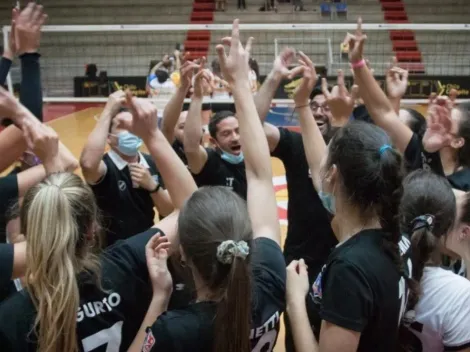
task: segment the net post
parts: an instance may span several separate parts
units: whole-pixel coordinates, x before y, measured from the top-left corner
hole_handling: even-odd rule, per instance
[[[5,48],[4,47],[4,51],[6,47],[9,46],[9,41],[8,28],[9,27],[5,26],[3,28],[3,40]],[[7,86],[10,93],[14,94],[13,85],[11,77],[11,72],[9,72],[6,79]]]

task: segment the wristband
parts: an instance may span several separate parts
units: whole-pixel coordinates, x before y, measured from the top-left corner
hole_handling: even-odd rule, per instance
[[[353,69],[358,69],[363,67],[366,66],[366,61],[363,59],[361,59],[361,60],[350,64]]]
[[[305,104],[307,105],[295,106],[295,109],[298,109],[308,107],[311,105],[309,104]]]

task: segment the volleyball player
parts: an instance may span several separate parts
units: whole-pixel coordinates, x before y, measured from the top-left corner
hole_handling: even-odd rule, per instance
[[[285,265],[280,246],[280,231],[277,216],[277,208],[272,182],[271,162],[267,143],[257,115],[250,89],[248,74],[249,70],[248,61],[252,37],[248,41],[246,48],[242,47],[239,37],[238,20],[234,20],[229,55],[225,54],[223,46],[216,46],[224,76],[228,81],[233,92],[240,125],[241,136],[247,142],[242,146],[246,157],[246,168],[248,187],[248,204],[235,194],[222,187],[202,188],[193,194],[182,209],[178,221],[178,228],[182,257],[191,269],[196,286],[197,301],[183,310],[165,312],[168,280],[165,275],[164,252],[161,266],[157,265],[151,274],[154,286],[154,298],[131,351],[222,351],[227,352],[272,351],[277,335],[280,315],[284,306]],[[153,323],[144,340],[145,327]],[[157,253],[153,263],[162,253]]]
[[[358,65],[353,65],[356,80],[361,88],[361,96],[367,108],[375,123],[382,128],[391,136],[393,143],[403,154],[410,170],[421,168],[430,169],[439,174],[446,176],[454,188],[466,191],[470,190],[470,158],[470,108],[466,103],[454,108],[448,99],[441,97],[432,98],[430,102],[428,124],[422,140],[406,124],[398,122],[397,114],[392,105],[378,85],[367,67],[359,64],[363,61],[362,46],[358,52],[350,55],[351,60]],[[392,71],[389,73],[395,76],[403,73]]]
[[[94,129],[90,134],[88,140],[83,149],[80,159],[83,175],[95,194],[100,209],[103,213],[103,224],[105,228],[105,245],[110,245],[119,239],[124,239],[131,235],[144,231],[153,226],[155,214],[154,205],[161,216],[166,216],[173,210],[173,206],[166,190],[162,188],[157,169],[150,155],[139,152],[143,141],[137,137],[119,127],[119,118],[131,118],[131,113],[121,110],[125,100],[125,93],[120,90],[111,94],[105,107]],[[110,152],[105,153],[106,142],[111,148]]]
[[[453,351],[470,351],[470,281],[440,267],[441,263],[441,247],[443,243],[448,249],[455,249],[457,244],[461,246],[462,242],[455,242],[456,234],[452,234],[452,229],[456,216],[456,200],[449,182],[445,178],[432,173],[421,170],[410,174],[404,181],[404,193],[400,206],[400,219],[402,231],[411,236],[412,252],[412,266],[413,278],[420,283],[420,297],[410,297],[410,309],[405,316],[404,322],[409,333],[404,328],[400,336],[400,344],[403,351],[411,352],[424,351],[428,352]],[[457,221],[461,220],[457,214]]]
[[[231,189],[246,200],[247,188],[245,169],[244,155],[241,148],[238,120],[231,111],[221,111],[215,114],[211,119],[209,125],[209,131],[211,138],[211,142],[215,145],[215,149],[205,149],[200,143],[202,137],[201,114],[204,90],[203,87],[205,81],[206,85],[211,79],[210,75],[205,71],[202,65],[195,77],[193,86],[194,90],[184,129],[184,149],[188,162],[188,167],[194,176],[196,181],[199,186],[225,186]]]
[[[334,216],[333,225],[339,243],[329,256],[326,264],[309,290],[305,261],[293,261],[288,268],[287,299],[287,310],[297,351],[394,351],[400,314],[406,298],[400,253],[398,245],[401,238],[397,219],[399,202],[401,197],[402,161],[400,154],[390,146],[390,140],[383,130],[373,125],[361,122],[352,122],[339,129],[326,148],[318,127],[312,117],[308,102],[309,94],[316,81],[315,69],[311,60],[302,53],[300,54],[304,77],[293,96],[299,111],[302,133],[307,158],[312,174],[312,180],[324,206]],[[360,42],[356,41],[351,50],[355,52]]]
[[[135,336],[150,301],[151,289],[146,268],[145,245],[156,234],[166,235],[174,246],[173,252],[178,249],[178,239],[175,235],[177,218],[175,214],[159,222],[159,227],[117,243],[105,251],[99,259],[93,255],[91,250],[98,235],[97,207],[92,191],[78,176],[71,174],[54,174],[26,194],[21,211],[21,225],[28,242],[28,269],[26,276],[27,285],[25,290],[13,296],[0,307],[0,347],[6,351],[73,351],[78,350],[91,351],[101,347],[125,352]],[[189,195],[197,189],[192,177],[157,128],[156,109],[152,104],[128,97],[127,101],[134,111],[147,111],[146,118],[132,121],[137,132],[147,131],[145,142],[152,156],[161,168],[161,173],[176,208],[180,208]],[[176,280],[173,296],[181,296]]]

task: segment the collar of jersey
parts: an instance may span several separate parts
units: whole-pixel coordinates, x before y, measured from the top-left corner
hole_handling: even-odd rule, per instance
[[[108,154],[110,158],[119,170],[122,171],[128,164],[128,162],[121,158],[115,151],[111,150],[108,153]],[[148,170],[149,166],[146,160],[143,155],[140,152],[138,153],[139,157],[139,164],[147,168]]]

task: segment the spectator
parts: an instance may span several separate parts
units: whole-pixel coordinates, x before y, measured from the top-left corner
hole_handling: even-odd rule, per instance
[[[243,8],[244,11],[246,8],[246,0],[237,0],[238,5],[237,5],[239,10]]]

